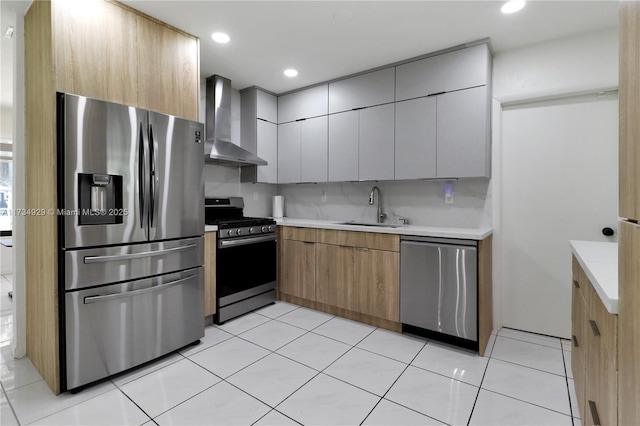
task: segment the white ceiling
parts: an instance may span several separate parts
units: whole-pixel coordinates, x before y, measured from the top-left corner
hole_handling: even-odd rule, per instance
[[[240,89],[254,85],[280,93],[482,38],[489,37],[496,52],[568,36],[618,26],[618,1],[529,1],[523,10],[513,15],[504,15],[499,11],[502,1],[225,1],[123,0],[126,4],[200,38],[201,54],[201,77],[219,74],[231,79],[234,87]],[[2,37],[2,55],[0,104],[11,105],[12,56],[11,41]],[[11,1],[1,0],[2,35],[13,13],[24,13],[31,1]],[[226,31],[232,38],[226,46],[213,43],[209,35],[215,31]],[[300,75],[293,79],[283,76],[282,71],[288,67],[298,68]],[[344,14],[350,11],[351,19],[334,20],[335,13]]]
[[[254,85],[279,93],[490,36],[495,52],[577,34],[618,26],[618,1],[529,1],[523,10],[513,15],[505,15],[500,12],[501,1],[170,1],[123,0],[130,6],[199,37],[201,45],[201,77],[219,74],[231,79],[234,87],[240,89]],[[225,31],[231,36],[231,42],[225,45],[216,44],[210,37],[213,31]],[[293,79],[283,76],[283,70],[289,67],[297,68],[301,74]],[[351,12],[351,20],[335,20],[333,14]]]

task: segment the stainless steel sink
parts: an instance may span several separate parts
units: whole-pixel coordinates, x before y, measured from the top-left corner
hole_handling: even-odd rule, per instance
[[[348,221],[346,222],[339,222],[338,224],[347,225],[362,226],[379,227],[396,228],[404,226],[402,225],[394,224],[380,223],[360,222],[352,221]]]

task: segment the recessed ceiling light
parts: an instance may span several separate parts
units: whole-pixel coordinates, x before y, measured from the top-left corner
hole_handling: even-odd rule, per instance
[[[506,14],[510,14],[518,11],[522,9],[525,5],[525,1],[523,0],[511,0],[507,2],[501,7],[501,12]]]
[[[287,69],[284,71],[284,75],[288,77],[294,77],[298,75],[298,71],[294,69]]]
[[[212,34],[212,38],[215,42],[225,44],[223,43],[228,43],[230,40],[230,36],[225,33],[219,32],[217,32]]]

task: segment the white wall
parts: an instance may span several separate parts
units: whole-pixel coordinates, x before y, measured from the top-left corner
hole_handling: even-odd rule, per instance
[[[500,103],[506,104],[592,92],[618,87],[618,29],[610,29],[498,53],[494,59],[493,165],[493,184],[494,242],[494,327],[505,325],[525,327],[512,320],[517,314],[511,307],[517,304],[511,287],[510,275],[517,266],[505,261],[507,252],[520,249],[517,235],[525,235],[529,224],[522,221],[514,223],[511,211],[503,209],[504,197],[503,166],[519,160],[511,155],[518,151],[504,149],[501,131],[503,118]],[[526,328],[533,332],[549,333],[548,323],[558,321],[562,330],[567,330],[567,312],[570,308],[565,299],[565,306],[558,308],[550,321],[541,321],[537,324],[531,322]],[[534,207],[553,212],[557,207],[552,197],[540,197]],[[548,220],[546,224],[546,232],[563,231],[564,222]],[[549,145],[541,143],[538,148],[540,157],[557,155]],[[526,187],[528,177],[520,176],[521,181],[513,181],[514,177],[510,176],[510,188]],[[545,171],[541,170],[539,177],[547,185],[554,185],[553,180],[545,180]],[[510,235],[504,235],[503,225],[506,221],[510,223]],[[618,164],[609,164],[602,167],[616,168]],[[540,312],[540,316],[550,315],[546,312]],[[566,247],[567,255],[569,251],[568,241]]]
[[[609,88],[618,88],[618,28],[608,30],[595,32],[497,53],[494,59],[493,80],[493,96],[502,103],[569,94],[575,94]]]
[[[18,14],[15,18],[14,35],[15,42],[14,57],[14,82],[13,105],[14,109],[13,120],[13,194],[14,208],[26,208],[25,190],[26,186],[25,169],[25,130],[24,126],[25,114],[24,45],[24,16]],[[20,358],[26,355],[26,278],[25,261],[26,257],[25,240],[25,216],[14,216],[13,221],[13,257],[14,261],[13,270],[14,336],[12,344],[13,357]]]
[[[7,139],[13,139],[13,109],[3,105],[0,109],[0,138]]]

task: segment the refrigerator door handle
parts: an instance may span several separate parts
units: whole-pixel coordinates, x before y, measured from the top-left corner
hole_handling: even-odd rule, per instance
[[[164,289],[173,286],[191,279],[197,275],[190,275],[190,276],[159,285],[150,287],[143,289],[120,293],[111,294],[105,295],[93,296],[89,296],[84,298],[84,304],[96,303],[101,302],[122,298],[128,298],[133,296]]]
[[[188,244],[188,245],[167,249],[126,254],[116,255],[94,256],[84,256],[84,264],[94,263],[111,262],[111,261],[126,260],[148,257],[160,256],[166,254],[193,248],[198,246],[196,244]]]
[[[149,127],[150,167],[150,191],[149,214],[150,219],[149,220],[150,228],[155,228],[156,209],[157,189],[157,150],[157,142],[154,137],[153,126],[150,122]]]
[[[138,143],[138,199],[140,207],[140,227],[145,229],[145,195],[146,193],[144,184],[145,168],[145,141],[143,128],[143,124],[141,121],[139,124]]]

